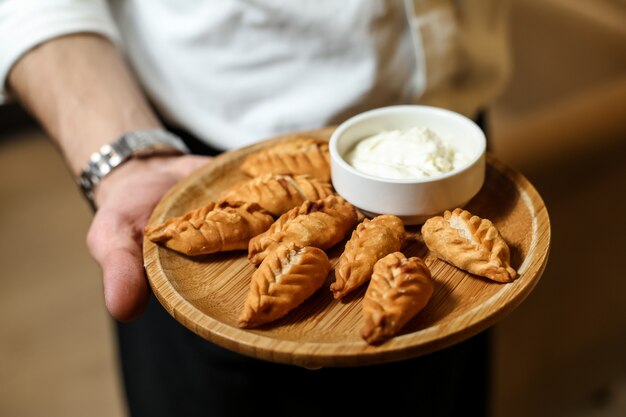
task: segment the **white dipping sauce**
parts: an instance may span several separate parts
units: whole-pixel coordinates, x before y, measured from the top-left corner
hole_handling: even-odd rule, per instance
[[[468,158],[457,151],[434,132],[427,128],[416,127],[406,130],[385,131],[370,137],[361,140],[346,154],[345,160],[356,169],[370,175],[393,179],[415,179],[431,177],[452,171],[465,163]]]

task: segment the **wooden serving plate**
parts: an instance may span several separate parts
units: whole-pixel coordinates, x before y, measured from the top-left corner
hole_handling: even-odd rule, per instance
[[[395,361],[428,353],[457,343],[493,325],[518,306],[528,295],[538,282],[547,262],[550,238],[550,225],[547,211],[540,196],[526,178],[489,156],[485,183],[480,192],[466,207],[471,213],[493,221],[510,247],[512,265],[520,275],[513,283],[501,284],[474,276],[430,256],[419,235],[419,227],[408,228],[409,238],[403,249],[406,256],[421,256],[430,268],[435,284],[435,291],[427,307],[408,323],[399,335],[379,346],[370,346],[361,339],[359,332],[362,325],[361,304],[365,286],[343,301],[334,300],[328,286],[334,279],[334,270],[330,273],[326,284],[307,301],[282,319],[257,329],[245,330],[237,327],[237,319],[245,301],[251,275],[255,269],[247,260],[246,251],[235,251],[191,258],[144,240],[144,261],[149,281],[156,296],[169,313],[182,324],[203,338],[236,352],[266,360],[312,368],[331,366],[354,366]],[[159,224],[169,217],[181,215],[216,199],[223,190],[246,178],[237,168],[246,156],[267,146],[292,139],[296,134],[271,139],[252,146],[225,153],[177,184],[156,207],[149,224]],[[328,251],[334,268],[345,242]],[[305,133],[309,135],[328,139],[333,129],[323,129]]]

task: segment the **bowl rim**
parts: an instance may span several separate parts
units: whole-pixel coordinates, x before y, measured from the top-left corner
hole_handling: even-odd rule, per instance
[[[354,175],[370,180],[388,184],[410,184],[429,183],[441,180],[458,175],[468,170],[485,157],[486,151],[486,137],[485,133],[473,120],[462,114],[451,110],[439,107],[424,105],[392,105],[373,109],[354,115],[338,125],[331,135],[329,142],[329,151],[332,159],[337,163],[345,170]],[[397,113],[406,111],[413,112],[433,112],[457,118],[478,132],[478,136],[482,139],[479,144],[480,148],[475,157],[469,160],[459,167],[448,172],[427,177],[402,179],[388,178],[368,174],[358,170],[349,164],[338,151],[337,146],[340,137],[346,130],[359,123],[374,116]]]

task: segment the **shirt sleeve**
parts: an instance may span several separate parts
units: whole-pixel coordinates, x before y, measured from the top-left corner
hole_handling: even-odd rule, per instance
[[[107,3],[103,0],[0,0],[0,104],[7,101],[9,97],[6,88],[7,77],[12,67],[24,54],[37,45],[53,38],[74,33],[87,32],[99,34],[108,38],[114,42],[120,44],[120,36],[110,14]]]

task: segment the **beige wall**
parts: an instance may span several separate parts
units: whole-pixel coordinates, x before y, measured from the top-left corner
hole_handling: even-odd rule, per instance
[[[564,153],[585,153],[588,149],[606,145],[626,137],[626,3],[622,0],[513,0],[511,28],[513,47],[513,75],[508,88],[493,109],[492,122],[495,141],[494,150],[513,165],[523,167],[542,165],[560,157]]]
[[[514,47],[514,75],[508,88],[493,110],[491,118],[495,154],[528,176],[542,194],[551,218],[552,236],[550,260],[541,282],[522,306],[496,327],[494,417],[555,416],[621,417],[626,415],[626,273],[623,264],[626,257],[626,164],[622,161],[626,155],[626,2],[619,0],[513,0],[511,33]]]

